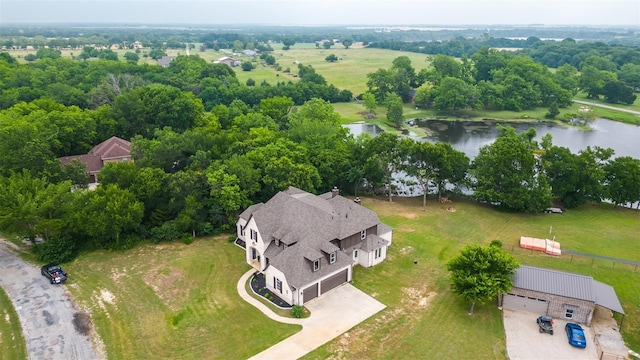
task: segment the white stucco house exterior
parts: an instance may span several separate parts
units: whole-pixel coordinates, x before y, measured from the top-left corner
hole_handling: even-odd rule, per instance
[[[317,196],[291,186],[286,190],[278,193],[267,202],[253,205],[245,210],[239,217],[237,224],[237,236],[245,245],[246,262],[265,276],[267,288],[292,305],[301,305],[342,284],[351,281],[354,264],[369,267],[379,264],[386,258],[388,248],[392,242],[392,228],[380,222],[377,215],[372,211],[351,200],[340,196],[336,188],[330,192]]]

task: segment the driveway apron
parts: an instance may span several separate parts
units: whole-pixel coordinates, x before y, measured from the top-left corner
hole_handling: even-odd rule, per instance
[[[346,283],[311,301],[305,305],[311,313],[310,317],[305,319],[297,319],[283,318],[276,315],[268,308],[248,295],[244,289],[244,285],[254,270],[250,270],[238,281],[238,290],[243,299],[255,306],[269,317],[277,321],[300,324],[304,327],[301,331],[278,343],[251,358],[256,360],[263,359],[276,359],[283,360],[299,358],[337,337],[385,308],[386,306],[350,284]]]
[[[19,317],[25,339],[29,359],[70,359],[89,360],[98,358],[94,352],[90,338],[77,332],[73,324],[74,314],[78,311],[64,285],[52,285],[46,278],[41,275],[39,268],[26,263],[9,249],[10,244],[0,238],[0,283],[11,300]]]

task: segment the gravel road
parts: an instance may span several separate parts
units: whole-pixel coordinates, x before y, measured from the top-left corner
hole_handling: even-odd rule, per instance
[[[57,359],[84,360],[99,359],[95,352],[90,338],[79,333],[74,325],[74,316],[82,318],[81,313],[76,307],[64,285],[52,285],[41,275],[38,267],[26,263],[12,251],[13,244],[9,243],[5,239],[0,239],[0,284],[4,289],[13,303],[21,323],[28,353],[29,359]]]

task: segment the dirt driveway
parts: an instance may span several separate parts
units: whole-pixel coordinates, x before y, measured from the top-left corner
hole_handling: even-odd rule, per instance
[[[539,333],[538,326],[536,322],[537,315],[529,312],[518,311],[507,309],[503,309],[503,320],[505,331],[507,352],[510,360],[546,359],[553,360],[598,360],[596,346],[593,341],[594,337],[590,328],[583,326],[584,331],[587,339],[587,347],[584,349],[577,348],[569,345],[566,333],[564,328],[567,321],[560,319],[554,319],[554,336],[544,333]]]
[[[98,358],[94,352],[90,338],[77,332],[73,324],[74,314],[79,313],[64,286],[51,285],[40,273],[40,269],[25,262],[9,249],[13,245],[0,238],[0,284],[4,289],[13,303],[20,320],[27,347],[27,352],[30,359],[52,359],[89,360]]]

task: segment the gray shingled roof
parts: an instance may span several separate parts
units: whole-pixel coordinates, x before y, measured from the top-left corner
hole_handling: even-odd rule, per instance
[[[516,272],[514,276],[514,287],[568,297],[584,300],[592,301],[599,305],[619,313],[625,314],[613,287],[595,280],[591,277],[582,275],[553,270],[522,265]]]
[[[350,266],[352,263],[352,258],[340,251],[336,252],[336,262],[330,265],[327,256],[320,257],[320,270],[313,272],[313,263],[304,257],[305,245],[295,245],[286,249],[282,252],[274,259],[270,261],[270,265],[280,270],[285,274],[288,284],[299,289],[304,288],[310,284],[315,282],[320,278],[332,273]]]
[[[587,276],[540,268],[522,265],[516,272],[513,278],[514,282],[514,287],[536,291],[588,301],[596,301],[595,293],[593,290],[593,278]]]
[[[285,191],[278,193],[264,204],[254,205],[243,212],[239,217],[248,220],[253,216],[262,237],[266,241],[278,239],[285,244],[296,244],[285,249],[279,250],[269,248],[265,254],[272,265],[284,273],[290,284],[299,288],[314,282],[314,280],[352,263],[351,257],[341,252],[331,241],[337,239],[342,239],[381,223],[374,212],[341,196],[331,197],[331,193],[317,196],[291,186]],[[338,256],[335,264],[328,264],[327,255],[323,255],[323,250],[325,254],[336,251]],[[311,259],[322,258],[320,271],[313,272]]]

